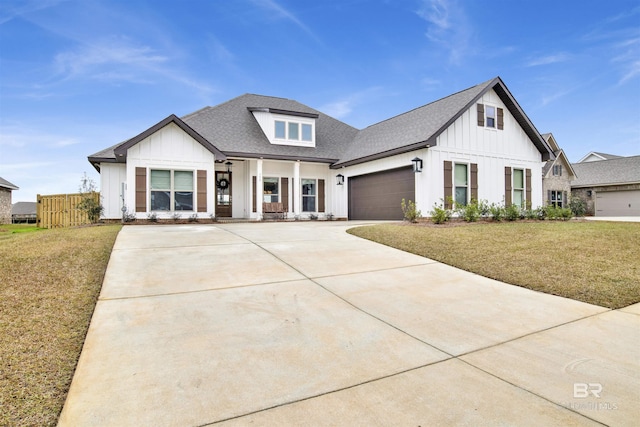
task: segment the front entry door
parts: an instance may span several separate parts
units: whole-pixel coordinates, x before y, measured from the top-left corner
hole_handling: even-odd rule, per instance
[[[216,217],[232,217],[232,185],[231,172],[224,172],[218,171],[216,174]]]

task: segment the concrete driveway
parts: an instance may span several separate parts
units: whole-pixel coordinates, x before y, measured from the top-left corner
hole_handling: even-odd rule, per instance
[[[117,239],[91,325],[59,424],[63,426],[348,425],[633,425],[640,417],[640,304],[615,311],[498,282],[346,234],[351,222],[296,222],[124,227]]]

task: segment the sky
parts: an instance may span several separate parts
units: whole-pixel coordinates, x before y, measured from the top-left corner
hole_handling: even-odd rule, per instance
[[[0,176],[21,188],[13,193],[13,201],[35,201],[37,194],[77,193],[84,173],[99,184],[99,176],[86,156],[135,136],[173,113],[180,116],[250,93],[294,99],[359,129],[500,76],[540,133],[551,132],[572,163],[594,150],[623,156],[640,155],[640,3],[636,0],[574,0],[289,0],[0,0]]]

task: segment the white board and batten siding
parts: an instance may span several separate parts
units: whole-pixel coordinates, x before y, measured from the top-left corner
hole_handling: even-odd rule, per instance
[[[505,166],[520,169],[531,169],[531,204],[534,209],[539,206],[542,199],[542,169],[541,154],[495,92],[491,90],[476,102],[501,108],[504,112],[504,129],[502,130],[477,126],[477,108],[475,104],[461,115],[457,120],[438,136],[436,145],[428,150],[426,167],[434,171],[428,175],[432,181],[429,186],[436,191],[426,199],[427,207],[421,204],[420,209],[431,209],[434,203],[439,204],[444,196],[444,185],[443,162],[448,161],[478,165],[478,199],[494,203],[503,203],[505,188]]]
[[[504,203],[505,191],[505,166],[520,169],[531,169],[531,204],[533,208],[539,207],[542,199],[542,167],[541,154],[503,103],[495,91],[491,90],[476,102],[504,109],[504,130],[477,126],[477,107],[475,103],[437,137],[436,146],[334,170],[335,174],[342,173],[345,177],[345,183],[351,177],[404,167],[411,166],[413,158],[418,157],[423,160],[423,172],[415,174],[415,200],[417,207],[427,217],[434,205],[443,203],[444,195],[444,161],[478,165],[478,199],[498,204]],[[333,204],[333,211],[340,217],[346,217],[348,213],[348,185],[337,189]]]
[[[124,203],[122,191],[125,190],[126,196],[126,187],[122,188],[126,182],[126,165],[123,163],[101,163],[100,167],[101,193],[101,201],[104,207],[103,218],[110,219],[117,219],[122,218],[122,213],[121,209]]]
[[[175,124],[171,123],[128,149],[126,168],[126,204],[129,212],[135,212],[135,182],[136,176],[135,172],[137,167],[143,167],[149,169],[158,169],[190,171],[194,171],[194,195],[197,194],[197,187],[196,170],[207,170],[207,212],[198,213],[199,217],[205,218],[214,212],[215,194],[214,155]],[[173,212],[158,212],[158,218],[170,217]],[[147,213],[138,212],[136,216],[142,219],[146,218]],[[149,209],[150,201],[149,191],[147,190],[147,209]],[[147,189],[150,187],[150,173],[147,173]],[[183,212],[184,216],[188,212]]]

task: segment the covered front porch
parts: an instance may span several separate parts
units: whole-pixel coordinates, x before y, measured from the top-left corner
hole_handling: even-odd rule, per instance
[[[242,158],[229,157],[224,161],[216,162],[214,172],[215,190],[213,210],[214,217],[219,220],[234,219],[262,220],[269,219],[324,219],[341,217],[335,205],[334,200],[341,198],[335,192],[344,190],[344,186],[336,184],[335,177],[328,164],[301,161]]]

